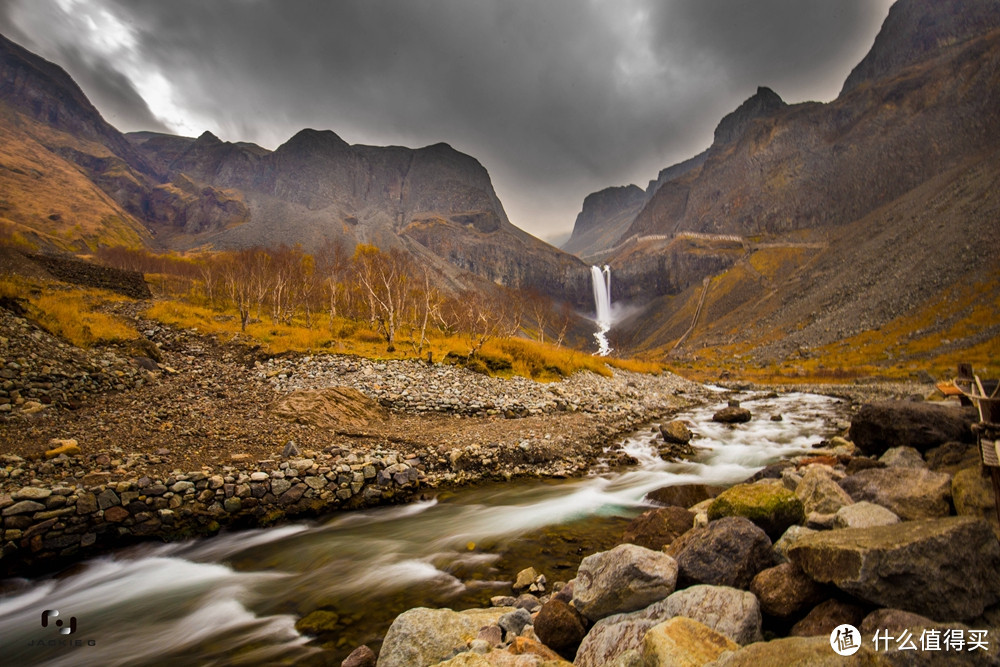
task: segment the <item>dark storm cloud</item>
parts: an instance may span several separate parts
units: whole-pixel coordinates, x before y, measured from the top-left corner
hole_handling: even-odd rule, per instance
[[[669,3],[646,0],[510,0],[503,2],[467,0],[386,1],[370,0],[272,2],[267,0],[109,0],[101,2],[11,0],[17,11],[7,13],[36,42],[56,54],[78,49],[89,64],[77,81],[122,129],[139,129],[153,115],[177,132],[195,134],[207,128],[230,140],[249,140],[273,148],[304,127],[334,130],[348,142],[421,146],[443,140],[479,159],[489,170],[512,221],[541,236],[570,226],[584,196],[595,189],[634,181],[643,186],[658,170],[707,147],[716,122],[761,85],[769,85],[790,102],[815,97],[830,99],[867,48],[887,10],[888,0],[677,0]],[[123,36],[109,46],[100,36],[117,30],[90,31],[88,24],[125,26]],[[51,29],[31,17],[64,12],[69,28]]]
[[[146,102],[134,87],[132,81],[107,60],[90,58],[84,46],[75,42],[76,33],[71,19],[55,5],[39,3],[26,30],[19,27],[15,19],[17,12],[11,12],[15,5],[0,2],[0,31],[24,47],[58,64],[66,69],[107,121],[119,128],[141,128],[168,133],[169,128],[155,117]],[[44,26],[44,32],[33,30],[37,25]]]

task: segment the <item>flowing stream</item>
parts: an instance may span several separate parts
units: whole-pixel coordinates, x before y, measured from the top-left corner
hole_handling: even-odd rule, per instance
[[[147,665],[180,664],[225,665],[273,663],[335,664],[358,643],[375,643],[398,613],[415,606],[469,607],[486,605],[491,596],[509,594],[512,577],[519,568],[534,564],[551,582],[570,579],[581,556],[613,546],[627,521],[645,508],[642,498],[649,491],[668,485],[699,483],[725,485],[741,481],[761,467],[784,456],[805,452],[833,433],[843,415],[836,399],[806,394],[789,394],[774,398],[741,397],[756,418],[749,423],[732,428],[710,421],[718,405],[708,405],[677,416],[692,422],[701,454],[694,462],[666,463],[656,457],[651,433],[638,433],[618,444],[640,462],[634,467],[571,480],[513,482],[442,494],[435,500],[369,511],[337,514],[324,520],[299,522],[274,528],[227,533],[211,539],[169,544],[145,544],[84,562],[52,577],[0,581],[0,656],[10,665]],[[295,630],[296,620],[318,609],[334,612],[320,642]],[[53,625],[41,627],[41,613],[58,609],[61,619],[76,618],[76,633],[61,636]],[[768,418],[775,412],[784,416],[779,423]]]

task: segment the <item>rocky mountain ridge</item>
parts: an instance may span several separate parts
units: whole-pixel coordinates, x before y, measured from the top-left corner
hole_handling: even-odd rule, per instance
[[[511,225],[493,188],[488,172],[476,159],[442,143],[417,149],[350,145],[331,131],[304,129],[273,151],[245,142],[225,142],[207,131],[195,139],[142,131],[126,137],[106,122],[63,69],[0,37],[0,130],[13,150],[0,173],[0,180],[14,196],[5,201],[1,217],[14,231],[38,246],[79,251],[102,245],[143,245],[155,249],[228,249],[258,245],[299,244],[311,252],[330,242],[342,244],[348,251],[360,242],[409,252],[419,265],[430,267],[442,287],[452,290],[485,285],[487,281],[514,287],[530,287],[583,307],[589,300],[586,265]],[[85,225],[74,203],[83,195],[98,201]],[[59,182],[54,173],[68,174]]]
[[[614,297],[649,304],[644,313],[619,326],[619,346],[628,349],[671,349],[691,330],[686,349],[746,342],[771,360],[784,358],[798,346],[825,345],[876,329],[900,318],[936,322],[921,332],[947,329],[943,322],[961,320],[959,299],[939,299],[940,295],[978,290],[988,304],[998,290],[994,245],[983,246],[979,240],[997,235],[997,188],[992,164],[1000,144],[1000,15],[974,2],[927,3],[921,0],[899,0],[868,55],[851,76],[843,94],[830,103],[785,104],[765,87],[719,124],[714,141],[701,163],[665,179],[631,224],[605,250],[602,260],[612,266]],[[984,319],[963,339],[975,348]]]

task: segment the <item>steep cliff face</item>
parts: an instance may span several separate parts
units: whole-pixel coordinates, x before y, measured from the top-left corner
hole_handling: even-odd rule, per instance
[[[611,247],[631,223],[646,201],[646,193],[635,185],[608,188],[588,195],[584,200],[581,212],[577,216],[571,237],[562,247],[563,250],[584,258],[601,252]]]
[[[350,248],[360,242],[410,251],[420,265],[433,267],[445,285],[462,287],[483,278],[509,286],[534,286],[554,296],[583,302],[584,264],[512,226],[495,192],[486,169],[476,160],[443,143],[419,149],[350,145],[331,131],[303,129],[273,152],[251,143],[222,141],[208,131],[194,139],[144,131],[124,136],[104,120],[64,70],[0,37],[0,134],[11,151],[0,172],[0,184],[26,196],[7,197],[0,209],[0,221],[11,222],[34,239],[71,239],[52,244],[71,247],[120,244],[183,249],[198,246],[223,249],[253,245],[301,244],[308,251],[334,240]],[[87,214],[64,215],[63,211],[77,211],[85,200]],[[44,183],[30,177],[32,169]]]
[[[864,215],[1000,141],[1000,60],[996,32],[924,53],[922,60],[888,72],[881,78],[853,88],[828,104],[812,103],[784,106],[771,94],[757,94],[721,123],[703,167],[695,174],[663,184],[625,234],[668,234],[684,231],[753,235],[785,232],[847,223]],[[873,48],[869,62],[886,62],[894,51],[884,39],[881,48]],[[913,36],[903,43],[936,41],[934,30],[929,37]]]
[[[891,7],[871,50],[852,71],[845,82],[841,94],[847,93],[863,84],[891,76],[907,67],[934,56],[941,50],[980,36],[1000,26],[1000,0],[909,0],[896,3]]]
[[[982,245],[982,239],[996,237],[1000,192],[995,165],[1000,148],[1000,18],[996,2],[899,0],[871,50],[834,102],[785,105],[764,88],[721,123],[702,166],[663,182],[623,237],[654,239],[625,245],[609,260],[623,294],[651,304],[642,317],[620,325],[620,344],[649,349],[672,344],[690,325],[698,302],[706,292],[700,323],[686,344],[695,347],[768,342],[757,348],[763,360],[779,358],[797,346],[830,345],[896,322],[920,323],[914,341],[930,331],[961,330],[971,347],[997,333],[956,296],[972,293],[992,304],[998,291],[995,244]],[[729,241],[743,245],[726,267],[708,262]],[[677,245],[686,239],[700,239],[700,245],[686,249]]]

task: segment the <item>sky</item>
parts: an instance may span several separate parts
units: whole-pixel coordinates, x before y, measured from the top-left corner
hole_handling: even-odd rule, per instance
[[[67,70],[107,120],[121,131],[154,130],[195,137],[207,129],[227,141],[251,141],[272,150],[303,128],[330,129],[351,144],[425,146],[444,141],[484,164],[512,223],[547,241],[569,232],[587,194],[611,186],[635,183],[644,189],[660,170],[707,149],[718,121],[763,85],[771,88],[787,102],[830,101],[870,47],[892,0],[335,0],[0,0],[0,33]]]

